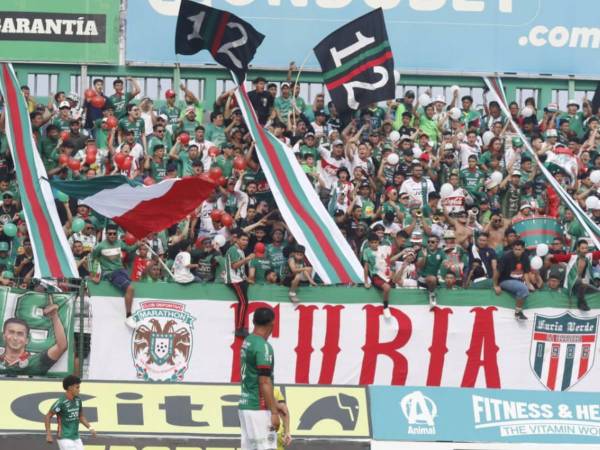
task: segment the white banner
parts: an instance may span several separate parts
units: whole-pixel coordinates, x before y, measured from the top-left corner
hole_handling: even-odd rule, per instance
[[[598,309],[585,313],[555,308],[527,309],[528,321],[515,321],[513,309],[490,306],[442,306],[431,312],[425,305],[398,305],[392,307],[392,319],[385,319],[379,304],[272,303],[276,316],[276,325],[271,340],[275,354],[275,378],[277,383],[341,384],[366,384],[600,391],[600,369],[595,365]],[[134,332],[125,326],[122,297],[92,297],[93,327],[91,345],[90,379],[125,380],[216,382],[239,381],[239,340],[233,336],[235,303],[221,300],[166,300],[136,299],[133,305],[138,326]],[[251,302],[250,313],[267,302]]]

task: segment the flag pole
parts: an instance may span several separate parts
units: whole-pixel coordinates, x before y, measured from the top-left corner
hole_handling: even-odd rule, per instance
[[[171,277],[174,281],[175,280],[174,275],[162,260],[160,256],[155,252],[147,242],[143,242],[143,243],[147,248],[150,252],[152,254],[157,257],[158,261],[166,271]]]
[[[294,108],[292,110],[293,120],[295,126],[296,120],[296,102],[295,87],[298,83],[299,79],[304,67],[310,56],[312,52],[310,50],[306,55],[298,71],[296,78],[294,82],[293,92],[292,92]]]

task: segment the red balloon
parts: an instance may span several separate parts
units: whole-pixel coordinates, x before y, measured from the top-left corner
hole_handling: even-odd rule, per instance
[[[67,130],[60,132],[60,138],[63,142],[69,139],[70,135],[69,131],[65,131]]]
[[[131,156],[127,156],[123,162],[122,165],[122,170],[128,170],[130,169],[132,165],[133,159]]]
[[[101,108],[105,105],[106,100],[103,96],[99,95],[95,95],[97,96],[92,97],[90,101],[91,105],[96,108],[100,109]]]
[[[254,252],[256,255],[256,256],[260,257],[264,256],[265,252],[265,245],[262,243],[260,242],[256,244],[254,248]]]
[[[131,246],[137,242],[137,240],[135,236],[128,232],[126,232],[125,236],[124,234],[123,240],[126,244]]]
[[[95,143],[88,143],[86,149],[86,153],[96,155],[98,150]]]
[[[233,223],[233,219],[231,215],[227,213],[223,213],[221,217],[221,222],[224,226],[229,228]]]
[[[118,122],[117,118],[113,116],[109,116],[106,121],[106,124],[107,128],[112,129],[117,127],[118,123]]]
[[[217,209],[213,209],[210,215],[212,220],[217,222],[221,220],[223,213],[223,211]]]
[[[69,161],[69,157],[65,154],[61,154],[58,159],[58,162],[60,166],[64,166],[63,165],[68,163]]]
[[[219,185],[225,187],[227,184],[227,180],[224,176],[220,176],[218,180],[216,180]]]
[[[117,153],[114,157],[114,161],[118,168],[122,169],[122,165],[126,158],[126,155],[123,153]]]
[[[219,154],[219,150],[217,147],[213,146],[208,149],[208,153],[210,157],[214,157],[218,155]]]
[[[152,177],[148,176],[143,180],[144,185],[149,186],[155,184],[155,181]]]
[[[237,170],[244,170],[246,167],[246,162],[244,158],[240,156],[236,156],[238,157],[235,157],[233,163],[233,167]]]
[[[88,101],[89,101],[97,95],[97,93],[93,88],[89,88],[85,90],[84,95],[85,99]]]
[[[180,139],[180,143],[183,145],[188,145],[190,141],[190,137],[188,133],[181,133],[179,136]]]
[[[87,154],[86,152],[85,164],[90,165],[95,163],[96,161],[96,154],[94,153],[88,152]]]
[[[212,167],[209,171],[209,176],[212,180],[217,181],[222,177],[222,171],[220,167]]]
[[[69,168],[73,171],[79,171],[81,167],[81,164],[79,160],[70,158],[72,159],[69,159],[68,164]]]

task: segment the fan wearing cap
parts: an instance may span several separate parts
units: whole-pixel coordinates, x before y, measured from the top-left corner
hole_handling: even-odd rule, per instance
[[[70,122],[72,118],[71,115],[71,107],[69,101],[62,101],[58,106],[59,109],[58,114],[52,121],[51,124],[57,127],[61,131],[69,131],[70,127]]]
[[[506,218],[511,219],[519,212],[521,204],[522,188],[522,175],[520,170],[512,170],[512,172],[501,182],[499,187],[501,194],[502,213]]]
[[[559,120],[565,120],[568,124],[569,135],[571,133],[577,137],[577,139],[581,139],[584,134],[584,122],[585,118],[584,113],[580,110],[580,106],[578,102],[573,99],[569,99],[567,106],[567,111],[559,116]]]
[[[176,95],[175,91],[169,89],[165,91],[165,97],[166,103],[158,109],[158,115],[165,115],[167,118],[167,125],[171,127],[171,133],[177,127],[179,123],[179,119],[182,112],[180,108],[176,104]]]
[[[288,295],[291,302],[296,304],[298,301],[297,291],[301,283],[307,282],[312,286],[317,286],[312,276],[313,268],[306,263],[305,256],[305,249],[303,245],[296,244],[289,249],[289,255],[287,263],[284,267],[282,276],[283,280],[283,285],[289,287]]]
[[[262,242],[257,242],[254,246],[254,252],[256,256],[248,265],[248,282],[251,284],[264,284],[269,283],[271,284],[279,282],[279,278],[273,269],[270,260],[266,255],[266,245]],[[264,228],[261,228],[263,235],[264,233]]]
[[[389,307],[389,297],[391,289],[395,286],[392,280],[392,276],[390,264],[391,250],[391,245],[381,245],[379,237],[374,232],[370,232],[367,238],[368,246],[364,249],[362,257],[364,273],[364,285],[368,290],[372,285],[383,292],[383,314],[386,319],[391,319],[391,314]]]

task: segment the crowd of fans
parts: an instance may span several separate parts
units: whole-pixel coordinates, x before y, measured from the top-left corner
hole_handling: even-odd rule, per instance
[[[392,288],[424,288],[434,306],[436,289],[484,288],[509,291],[517,298],[516,318],[525,318],[520,307],[530,291],[542,289],[558,290],[564,286],[566,254],[586,235],[571,211],[562,204],[537,166],[536,160],[495,102],[485,99],[481,110],[456,86],[450,99],[406,92],[405,97],[372,106],[343,117],[321,93],[310,104],[300,97],[300,85],[289,82],[277,84],[258,77],[249,95],[261,123],[288,145],[365,269],[364,286],[382,289],[385,306]],[[182,84],[180,101],[176,91],[168,90],[158,106],[149,97],[139,98],[140,89],[135,79],[127,78],[132,89],[125,93],[123,80],[116,79],[108,96],[102,79],[96,79],[84,96],[59,91],[45,106],[37,103],[25,85],[21,88],[28,104],[35,139],[49,177],[70,181],[119,174],[147,185],[167,178],[197,176],[218,167],[222,176],[219,187],[189,218],[136,244],[121,241],[124,231],[86,206],[55,191],[56,204],[82,276],[97,282],[104,277],[124,292],[129,304],[134,293],[129,280],[148,282],[282,284],[290,288],[290,300],[298,301],[297,290],[301,285],[321,282],[304,256],[305,249],[294,241],[276,206],[233,91],[222,92],[213,105],[204,105]],[[585,201],[597,192],[589,174],[600,167],[598,118],[592,115],[590,101],[569,101],[566,112],[553,103],[539,107],[531,97],[522,106],[512,101],[509,112],[524,132],[538,158],[561,155],[576,162],[573,168],[552,165],[553,176],[588,212],[594,221],[600,222],[600,202]],[[4,131],[0,141],[0,221],[5,232],[0,235],[0,283],[29,285],[33,274],[33,257],[20,207],[20,196]],[[529,261],[536,251],[525,246],[512,224],[542,215],[557,221],[564,232],[553,240],[541,268],[531,268]],[[585,285],[594,286],[600,268],[593,266],[580,273]]]

